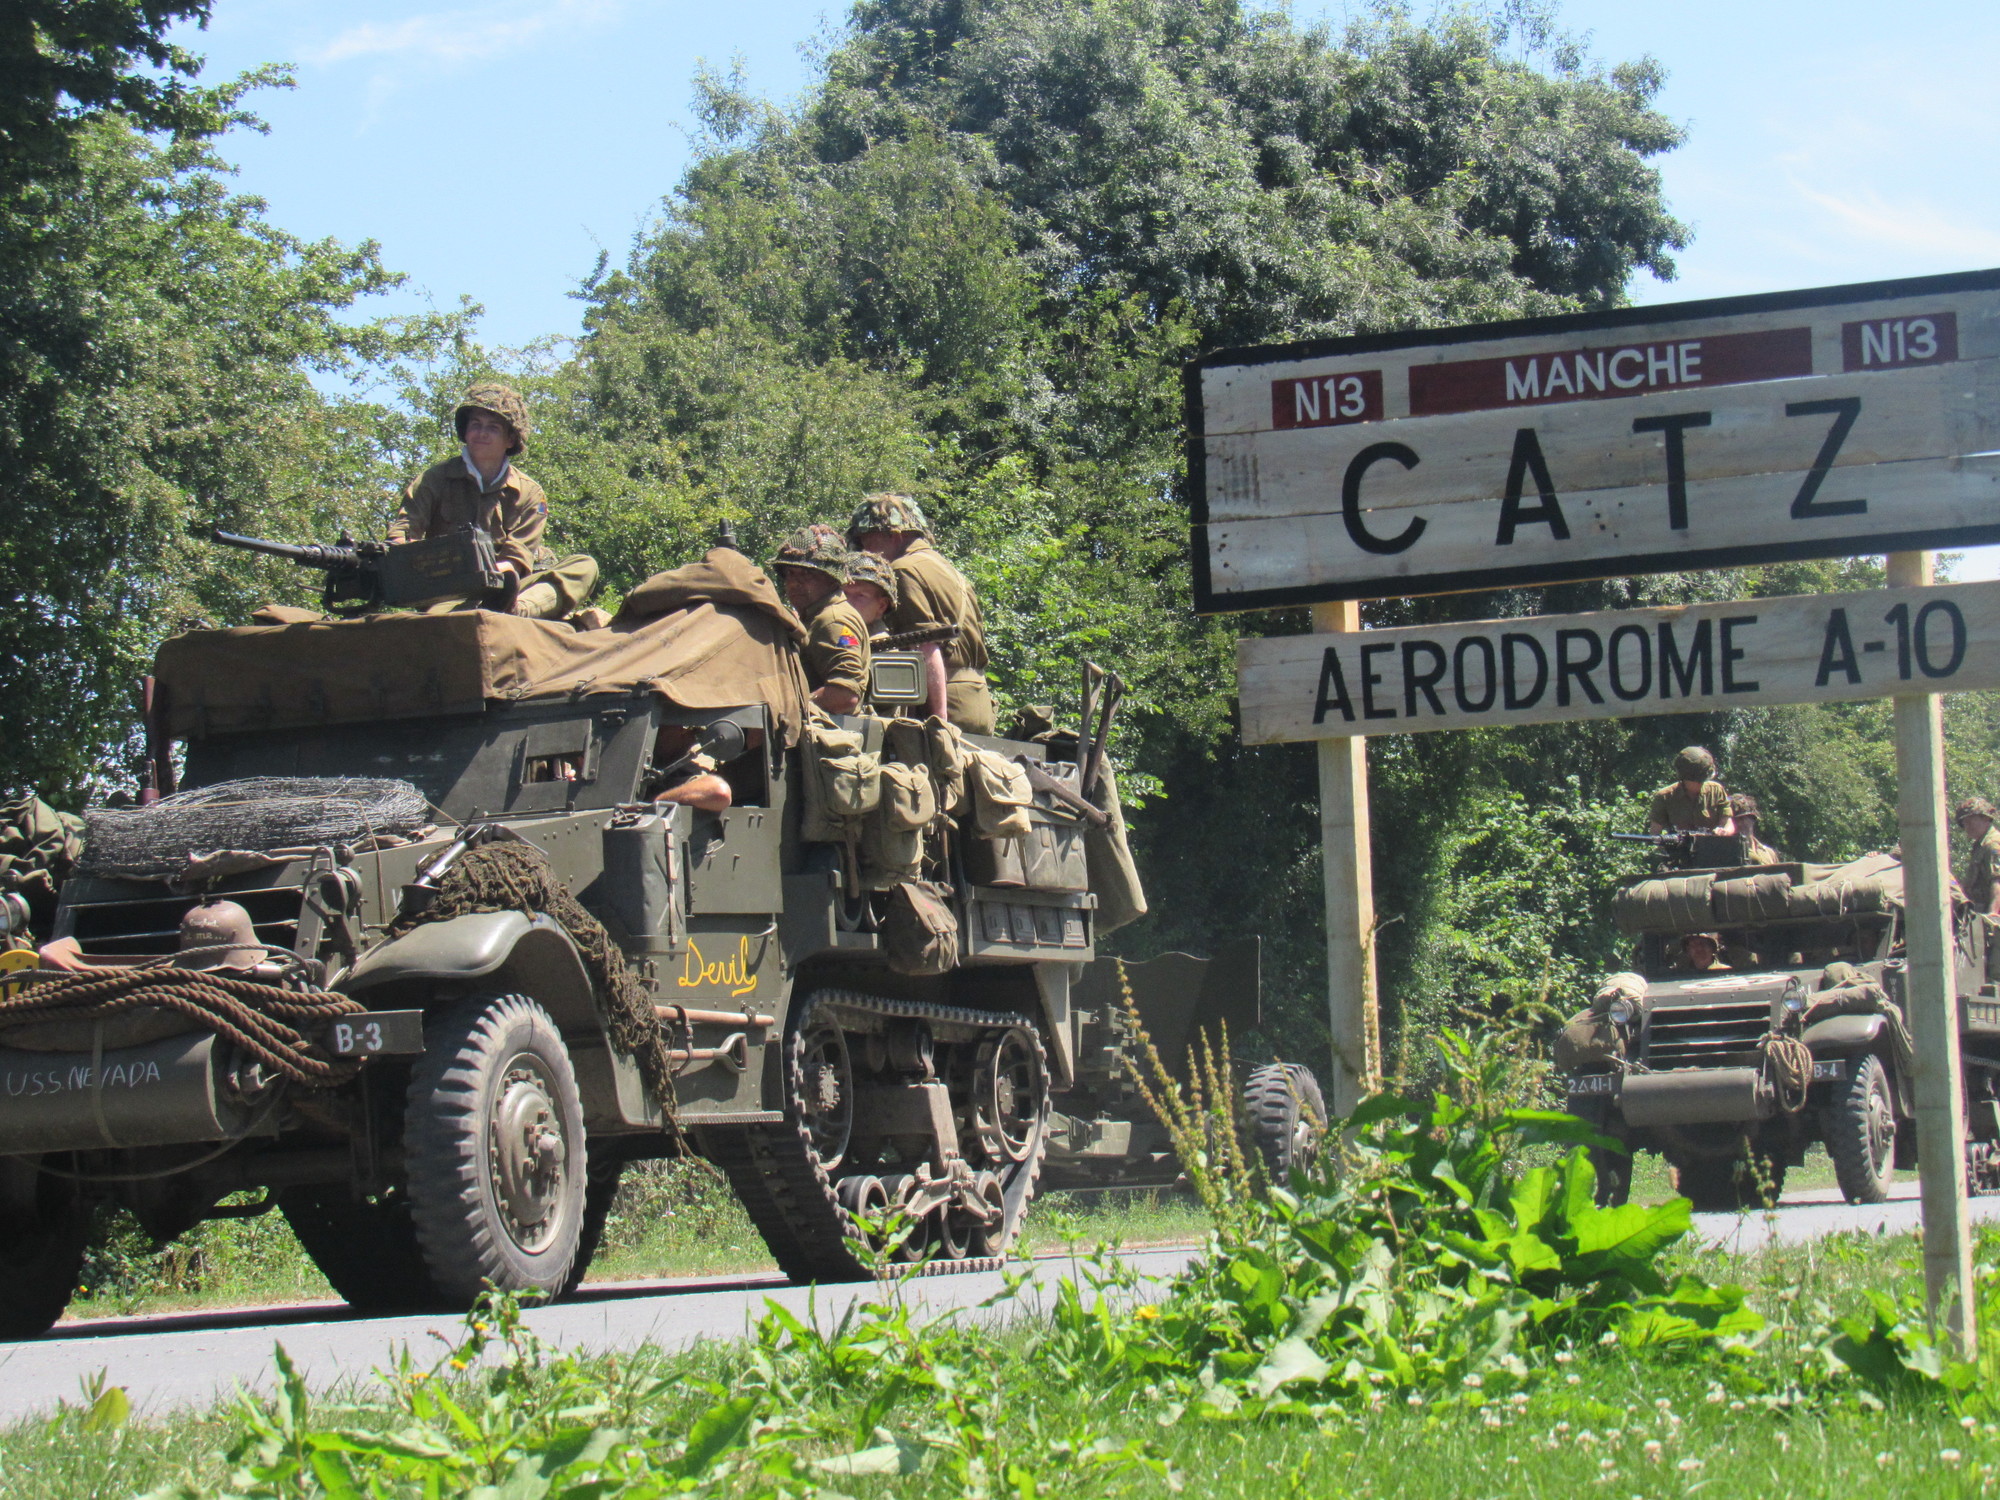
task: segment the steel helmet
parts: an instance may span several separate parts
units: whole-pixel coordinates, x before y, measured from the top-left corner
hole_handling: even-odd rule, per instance
[[[1733,817],[1761,818],[1759,806],[1754,796],[1743,793],[1734,793],[1729,797],[1729,810]]]
[[[177,967],[204,970],[223,968],[245,969],[254,967],[263,961],[267,952],[258,939],[251,917],[243,905],[227,900],[211,900],[192,907],[181,919],[178,942],[179,952],[173,962]]]
[[[914,533],[929,538],[931,534],[930,526],[917,502],[908,495],[884,492],[865,496],[854,513],[847,530],[847,541],[858,548],[862,537],[872,532]]]
[[[865,551],[848,554],[845,559],[845,582],[850,583],[865,583],[879,587],[887,596],[892,609],[900,600],[900,587],[895,568],[887,560]]]
[[[508,452],[510,457],[522,453],[530,427],[527,405],[521,395],[510,387],[496,382],[479,382],[468,389],[453,413],[454,429],[462,442],[469,417],[474,411],[483,411],[499,417],[513,429],[514,437]]]
[[[1954,811],[1954,821],[1962,823],[1967,817],[1974,816],[1982,817],[1992,821],[1996,821],[1996,810],[1994,804],[1980,796],[1969,796],[1959,802]]]
[[[779,546],[771,564],[771,568],[796,567],[816,571],[830,578],[837,584],[845,583],[848,548],[836,529],[824,524],[814,523],[790,534]]]
[[[1689,746],[1677,753],[1673,761],[1673,770],[1678,780],[1709,780],[1714,778],[1717,770],[1717,764],[1711,752],[1700,746]]]

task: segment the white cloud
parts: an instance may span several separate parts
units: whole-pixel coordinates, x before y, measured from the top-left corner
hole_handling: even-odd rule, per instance
[[[1847,230],[1883,245],[1933,254],[1944,259],[2000,261],[2000,232],[1982,225],[1954,220],[1929,203],[1889,203],[1873,192],[1843,195],[1820,191],[1795,181],[1792,187],[1802,198],[1838,219]]]
[[[366,58],[451,65],[477,64],[529,46],[551,33],[601,23],[613,17],[620,8],[619,0],[541,0],[506,8],[497,5],[429,13],[389,23],[365,22],[337,35],[320,50],[315,61],[328,64]]]

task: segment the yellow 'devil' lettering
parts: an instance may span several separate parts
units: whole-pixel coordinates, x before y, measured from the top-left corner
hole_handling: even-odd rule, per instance
[[[677,980],[678,988],[689,989],[717,986],[727,987],[734,998],[755,993],[760,979],[754,972],[750,957],[748,935],[739,937],[738,950],[725,959],[714,961],[705,960],[697,943],[691,938],[682,971]]]

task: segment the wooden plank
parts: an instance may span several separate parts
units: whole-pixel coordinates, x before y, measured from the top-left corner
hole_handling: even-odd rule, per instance
[[[1196,609],[1209,611],[1555,582],[1583,578],[2000,541],[2000,271],[1895,283],[1216,354],[1190,367],[1188,399]]]
[[[1730,709],[1763,705],[2000,688],[2000,581],[1933,587],[1777,598],[1675,608],[1601,612],[1328,635],[1277,637],[1238,642],[1238,676],[1243,740],[1262,743]]]

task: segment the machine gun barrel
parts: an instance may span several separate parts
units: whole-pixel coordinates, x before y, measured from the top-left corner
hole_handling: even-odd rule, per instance
[[[234,548],[287,559],[300,566],[329,571],[360,566],[363,561],[362,548],[353,544],[318,544],[300,545],[277,542],[234,534],[217,527],[211,530],[210,537],[214,543]]]
[[[961,633],[961,627],[955,624],[948,624],[921,628],[876,638],[870,642],[871,650],[909,650],[929,644],[944,644],[956,639]]]

